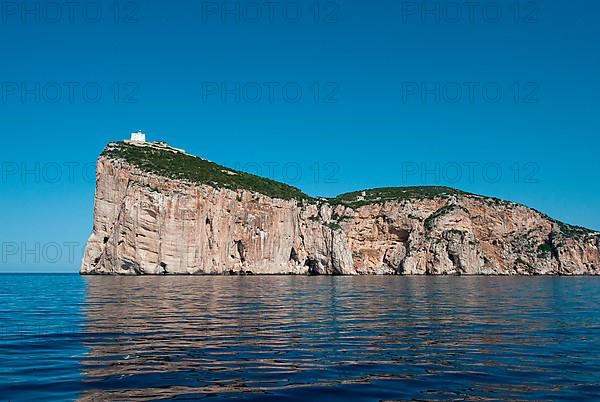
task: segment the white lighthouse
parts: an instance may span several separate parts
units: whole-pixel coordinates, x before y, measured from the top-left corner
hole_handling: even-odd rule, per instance
[[[136,132],[132,132],[131,135],[130,141],[133,142],[139,142],[143,143],[146,142],[146,135],[140,130]]]

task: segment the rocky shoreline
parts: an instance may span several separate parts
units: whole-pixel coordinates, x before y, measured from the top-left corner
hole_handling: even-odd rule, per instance
[[[98,160],[93,232],[88,242],[81,268],[81,274],[127,275],[262,274],[335,275],[600,275],[600,237],[598,233],[559,222],[523,205],[462,192],[454,189],[433,187],[377,189],[343,195],[332,199],[314,199],[291,187],[216,165],[160,143],[142,144],[110,143]]]

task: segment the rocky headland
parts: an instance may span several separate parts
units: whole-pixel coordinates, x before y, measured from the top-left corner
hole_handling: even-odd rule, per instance
[[[84,274],[155,275],[182,274],[304,274],[343,275],[381,274],[415,275],[430,274],[498,275],[600,275],[600,233],[562,223],[523,205],[445,187],[414,187],[374,189],[345,194],[329,199],[311,197],[288,185],[224,167],[159,142],[147,143],[119,142],[109,144],[98,160],[93,232],[88,242],[80,272]]]

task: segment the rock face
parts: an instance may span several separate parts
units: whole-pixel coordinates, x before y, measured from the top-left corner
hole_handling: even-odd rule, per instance
[[[333,274],[351,275],[364,274],[449,274],[531,275],[535,274],[600,275],[600,239],[599,234],[557,222],[538,212],[521,205],[464,193],[444,193],[430,197],[371,200],[367,202],[339,202],[335,200],[295,199],[274,198],[248,189],[219,187],[204,183],[193,183],[185,179],[169,178],[146,169],[144,165],[109,155],[105,152],[98,160],[93,233],[89,239],[81,269],[82,274]]]

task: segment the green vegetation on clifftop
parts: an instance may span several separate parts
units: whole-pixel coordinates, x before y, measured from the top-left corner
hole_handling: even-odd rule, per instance
[[[195,156],[171,148],[162,143],[150,143],[138,145],[122,142],[109,144],[101,156],[122,160],[145,171],[172,179],[189,181],[193,183],[210,185],[217,188],[225,188],[233,190],[243,189],[263,194],[267,196],[287,200],[294,199],[301,200],[311,198],[297,188],[269,179],[246,173],[233,170]]]
[[[357,207],[374,203],[382,203],[388,201],[393,201],[405,199],[426,199],[438,197],[444,197],[452,195],[464,195],[469,194],[449,187],[437,186],[418,186],[416,187],[395,187],[381,188],[352,192],[339,195],[329,200],[333,203],[342,204],[352,207]]]
[[[263,194],[270,197],[287,200],[291,199],[317,201],[295,187],[269,179],[228,168],[170,147],[165,143],[160,142],[137,144],[126,142],[110,143],[101,155],[105,157],[122,160],[145,171],[176,180],[184,180],[189,182],[234,190],[242,189]],[[404,199],[419,199],[462,194],[468,194],[459,190],[447,187],[433,186],[423,186],[421,187],[395,187],[375,189],[346,193],[330,199],[324,200],[332,204],[341,204],[354,208],[374,203]]]

